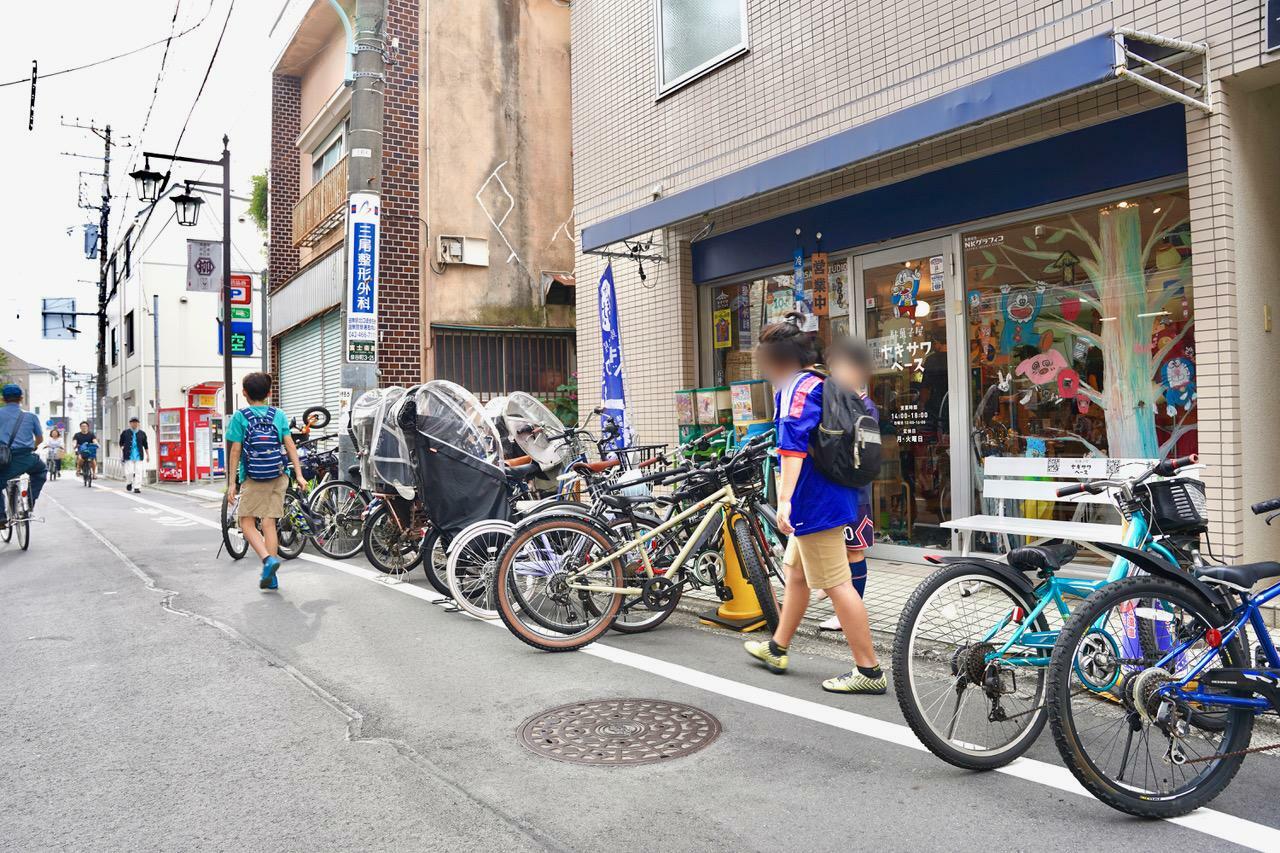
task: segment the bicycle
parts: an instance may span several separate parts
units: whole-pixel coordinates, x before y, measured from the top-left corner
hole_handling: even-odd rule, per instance
[[[286,489],[283,517],[276,520],[278,549],[280,558],[288,560],[298,557],[304,551],[307,540],[313,536],[313,531],[324,526],[324,520],[314,515],[307,509],[305,497],[291,478]],[[240,560],[247,554],[249,547],[240,527],[237,513],[240,494],[233,504],[229,499],[229,494],[224,492],[221,503],[220,517],[223,546],[233,559]],[[258,520],[255,525],[261,530],[261,524]]]
[[[1117,556],[1105,580],[1060,577],[1059,572],[1078,553],[1075,544],[1058,542],[1017,548],[1009,553],[1007,563],[979,557],[926,557],[941,567],[923,581],[908,599],[896,629],[892,655],[895,691],[900,709],[917,738],[936,756],[960,768],[980,770],[1004,766],[1028,750],[1046,725],[1045,674],[1059,632],[1051,628],[1050,617],[1065,619],[1071,614],[1067,599],[1081,600],[1130,574],[1132,559]],[[1201,484],[1183,479],[1144,484],[1153,475],[1169,477],[1196,463],[1195,455],[1156,463],[1136,477],[1077,484],[1058,490],[1059,498],[1110,491],[1126,521],[1125,552],[1156,554],[1174,565],[1201,565],[1197,539],[1207,528]],[[1198,494],[1200,511],[1181,524],[1160,517],[1153,504],[1153,493],[1180,488],[1189,504]]]
[[[97,444],[81,445],[77,453],[79,461],[79,472],[85,487],[92,487],[96,474]]]
[[[1086,789],[1110,807],[1136,816],[1166,818],[1185,814],[1211,801],[1227,787],[1248,754],[1278,749],[1280,743],[1251,747],[1254,718],[1265,712],[1280,713],[1280,657],[1260,609],[1280,595],[1280,581],[1255,594],[1250,591],[1260,580],[1280,576],[1280,563],[1270,561],[1231,566],[1204,566],[1189,575],[1167,561],[1121,547],[1100,545],[1132,561],[1149,575],[1126,579],[1094,592],[1065,624],[1048,670],[1048,710],[1055,742],[1069,769]],[[1254,514],[1269,513],[1268,525],[1280,514],[1280,497],[1253,505]],[[1159,632],[1166,642],[1134,648],[1126,638]],[[1247,653],[1246,625],[1255,631],[1259,645],[1252,661]]]
[[[778,623],[778,604],[758,547],[762,537],[746,500],[739,496],[734,485],[750,485],[766,451],[762,440],[749,442],[728,459],[697,470],[714,481],[715,489],[656,527],[618,545],[612,532],[592,516],[542,516],[522,524],[499,556],[495,579],[497,610],[506,627],[523,642],[544,651],[569,651],[587,646],[610,628],[625,599],[639,597],[650,609],[663,609],[675,591],[693,583],[688,560],[727,519],[731,546],[760,601],[765,620],[772,630]],[[701,519],[670,564],[655,570],[648,545],[687,520],[700,515]],[[636,478],[629,486],[648,482],[669,485],[688,480],[695,472],[679,469]],[[640,560],[632,571],[645,576],[640,584],[627,582],[628,560]],[[648,500],[618,495],[615,505]]]
[[[32,519],[29,490],[29,475],[23,474],[6,482],[6,508],[8,515],[8,523],[0,529],[0,535],[5,543],[10,542],[16,532],[19,548],[24,551],[28,550],[30,542],[30,526]]]

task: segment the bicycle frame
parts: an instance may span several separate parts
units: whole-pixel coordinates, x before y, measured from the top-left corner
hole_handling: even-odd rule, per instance
[[[1106,578],[1101,580],[1069,578],[1052,575],[1037,587],[1037,604],[1028,612],[1010,638],[1000,647],[986,656],[987,662],[1001,658],[1003,664],[1015,667],[1047,667],[1058,635],[1058,631],[1035,631],[1030,628],[1051,605],[1064,620],[1071,614],[1064,598],[1070,596],[1083,599],[1104,586],[1128,576],[1133,566],[1122,557],[1116,557]],[[1179,563],[1176,556],[1162,544],[1151,539],[1148,520],[1143,513],[1134,513],[1124,526],[1125,532],[1123,544],[1133,548],[1151,551],[1175,564]],[[1011,611],[984,636],[981,642],[989,642],[1014,619]],[[1005,657],[1014,646],[1040,650],[1040,654]]]
[[[655,574],[647,549],[642,546],[705,510],[705,514],[671,563],[672,567],[683,566],[706,536],[713,523],[723,521],[726,512],[737,509],[741,503],[731,485],[727,483],[717,491],[628,542],[613,552],[577,570],[565,578],[568,588],[585,591],[620,594],[633,597],[644,593],[640,587],[616,587],[574,582],[579,578],[616,560],[635,549],[640,551],[646,574],[651,577]]]

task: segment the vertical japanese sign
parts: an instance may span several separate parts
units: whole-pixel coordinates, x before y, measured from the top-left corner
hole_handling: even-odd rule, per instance
[[[346,321],[346,362],[372,363],[377,361],[377,257],[378,253],[380,202],[378,195],[371,193],[354,193],[349,197],[346,235],[348,282]]]
[[[815,252],[810,256],[811,274],[812,307],[814,315],[823,316],[829,315],[829,274],[828,257],[825,252]]]
[[[220,293],[222,288],[222,243],[218,241],[187,239],[187,282],[186,289],[191,292]]]
[[[804,268],[804,254],[802,248],[798,247],[794,250],[793,259],[793,286],[794,310],[803,312],[805,299],[804,294],[805,287]]]
[[[601,394],[602,426],[606,418],[614,418],[621,426],[620,447],[628,443],[631,432],[626,413],[625,384],[615,288],[612,267],[609,262],[598,283],[599,323],[602,337],[603,357]]]

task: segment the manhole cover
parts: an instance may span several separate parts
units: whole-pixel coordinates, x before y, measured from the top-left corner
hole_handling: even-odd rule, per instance
[[[519,740],[536,754],[561,761],[580,764],[626,766],[658,762],[690,754],[712,743],[721,732],[719,721],[707,712],[679,703],[648,699],[602,699],[570,704],[540,712],[523,723],[518,731]]]

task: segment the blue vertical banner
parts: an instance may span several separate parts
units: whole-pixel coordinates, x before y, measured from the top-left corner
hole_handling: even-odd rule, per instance
[[[793,294],[795,305],[795,310],[802,311],[805,302],[804,291],[805,287],[804,272],[804,248],[798,247],[794,250],[793,259]]]
[[[602,427],[608,417],[615,419],[622,427],[619,446],[625,446],[630,443],[631,429],[627,418],[625,398],[625,383],[614,278],[611,261],[599,280],[598,289],[599,321],[602,336],[603,360],[601,393],[602,407]]]
[[[346,358],[347,362],[374,363],[377,359],[377,257],[378,253],[380,200],[376,193],[352,193],[349,199],[346,241],[348,280],[346,307]]]

